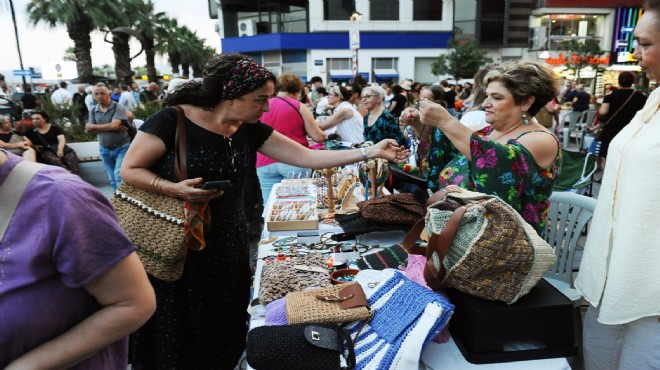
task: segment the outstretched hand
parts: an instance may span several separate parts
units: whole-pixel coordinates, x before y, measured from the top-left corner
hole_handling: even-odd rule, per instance
[[[409,158],[410,154],[410,150],[398,144],[395,140],[391,139],[384,139],[373,146],[373,154],[369,155],[369,157],[386,159],[393,162],[400,163],[405,162]]]
[[[435,103],[427,99],[424,99],[419,101],[419,117],[421,122],[426,125],[434,126],[440,128],[446,123],[450,121],[454,118],[442,105]]]

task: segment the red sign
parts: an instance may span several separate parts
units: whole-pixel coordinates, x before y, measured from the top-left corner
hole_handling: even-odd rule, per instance
[[[563,52],[560,52],[557,58],[550,57],[545,59],[546,63],[557,66],[561,65],[572,64],[577,64],[580,62],[580,58],[577,54],[573,54],[570,58],[570,63],[568,57],[563,54]],[[582,57],[582,62],[586,62],[587,64],[598,65],[609,65],[610,57],[609,55],[602,57],[590,56],[586,57]]]

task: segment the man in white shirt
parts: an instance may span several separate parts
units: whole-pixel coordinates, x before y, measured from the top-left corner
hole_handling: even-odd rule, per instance
[[[323,87],[318,87],[315,91],[317,96],[319,97],[315,110],[316,116],[319,116],[328,115],[325,111],[326,108],[328,104],[327,90]]]
[[[122,85],[121,88],[122,92],[120,96],[119,103],[120,104],[125,106],[127,110],[127,111],[131,111],[136,104],[133,95],[129,86],[127,85]]]
[[[60,84],[60,88],[53,92],[51,96],[51,100],[53,103],[62,107],[66,107],[71,105],[73,94],[67,90],[67,86],[68,86],[67,82],[63,81]]]

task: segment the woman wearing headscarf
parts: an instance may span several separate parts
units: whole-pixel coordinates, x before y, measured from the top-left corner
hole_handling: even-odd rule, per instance
[[[326,119],[322,121],[316,121],[322,130],[327,130],[336,127],[336,132],[340,137],[342,141],[349,142],[353,144],[361,143],[364,141],[363,128],[363,118],[353,104],[350,103],[352,93],[342,86],[335,86],[330,89],[328,97],[328,105],[334,106],[334,113]]]
[[[279,133],[259,120],[269,109],[269,99],[275,92],[276,76],[249,57],[239,54],[224,54],[215,57],[204,67],[203,80],[188,82],[167,98],[165,108],[148,118],[140,129],[123,161],[121,175],[127,183],[147,191],[160,193],[194,203],[207,203],[210,210],[210,226],[204,234],[206,247],[199,251],[188,251],[182,277],[172,283],[149,276],[157,297],[157,312],[131,339],[131,361],[134,369],[234,369],[245,347],[247,312],[251,280],[250,261],[243,201],[243,185],[249,165],[258,151],[280,162],[313,168],[328,168],[369,158],[379,157],[402,162],[410,153],[390,139],[368,148],[338,151],[317,151],[307,148]],[[187,138],[187,180],[177,181],[173,172],[175,136],[178,115],[174,105],[184,109]],[[225,190],[204,190],[199,187],[204,181],[228,180],[232,185]]]

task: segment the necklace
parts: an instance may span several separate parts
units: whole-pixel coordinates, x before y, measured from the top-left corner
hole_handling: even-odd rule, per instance
[[[523,125],[516,125],[511,129],[496,137],[495,138],[489,137],[490,141],[495,141],[513,132],[522,126]]]

